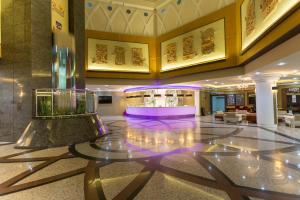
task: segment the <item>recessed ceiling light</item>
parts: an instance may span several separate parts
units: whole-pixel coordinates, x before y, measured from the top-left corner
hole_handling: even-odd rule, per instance
[[[283,66],[287,64],[288,63],[282,62],[280,62],[276,65],[281,66]]]
[[[209,80],[206,80],[206,82],[209,82]]]
[[[297,80],[299,78],[295,77],[294,76],[293,80]]]
[[[105,87],[108,87],[110,85],[105,85]]]
[[[218,82],[214,82],[214,84],[218,84]]]
[[[259,72],[254,73],[257,75],[262,74]]]

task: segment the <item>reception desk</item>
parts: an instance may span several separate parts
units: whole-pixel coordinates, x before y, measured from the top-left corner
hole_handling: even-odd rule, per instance
[[[163,119],[175,118],[194,117],[196,112],[196,108],[193,106],[181,106],[177,107],[127,107],[126,109],[126,113],[125,113],[127,116],[143,118],[165,118]]]

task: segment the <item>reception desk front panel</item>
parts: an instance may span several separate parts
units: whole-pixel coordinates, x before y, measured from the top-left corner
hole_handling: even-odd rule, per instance
[[[187,117],[191,117],[195,116],[196,110],[197,109],[193,106],[182,106],[180,107],[127,107],[126,111],[126,115],[131,116],[146,118],[170,118]]]

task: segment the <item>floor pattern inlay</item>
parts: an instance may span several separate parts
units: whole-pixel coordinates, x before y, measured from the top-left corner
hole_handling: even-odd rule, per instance
[[[253,126],[228,125],[219,123],[213,123],[203,118],[192,118],[173,120],[150,120],[130,118],[117,117],[103,119],[108,130],[107,134],[94,141],[57,148],[47,149],[30,149],[25,150],[15,149],[12,143],[0,142],[0,200],[15,199],[73,199],[112,199],[116,200],[127,199],[176,199],[225,200],[229,199],[236,200],[262,199],[277,200],[300,200],[300,144],[298,136],[293,137],[290,133],[296,131],[283,128],[276,130]],[[287,131],[286,135],[281,130]]]

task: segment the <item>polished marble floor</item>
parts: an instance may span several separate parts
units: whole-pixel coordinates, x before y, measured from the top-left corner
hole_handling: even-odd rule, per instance
[[[178,199],[217,200],[221,199],[246,200],[257,200],[261,199],[278,200],[300,200],[300,130],[281,126],[277,128],[268,128],[244,125],[226,124],[212,121],[210,117],[202,118],[192,118],[173,120],[153,120],[117,117],[106,117],[104,121],[109,133],[95,141],[63,147],[47,149],[15,149],[12,143],[0,142],[0,200],[25,200],[64,199],[68,200],[87,199],[117,199],[174,200]]]

